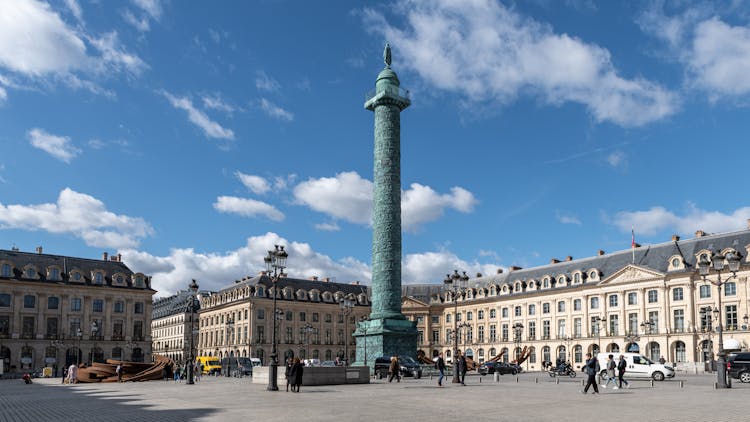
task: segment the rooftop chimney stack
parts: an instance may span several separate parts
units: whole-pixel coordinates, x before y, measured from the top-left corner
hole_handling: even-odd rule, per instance
[[[554,258],[553,258],[550,260],[550,264],[555,264],[561,262],[558,259]]]
[[[509,269],[509,271],[515,271],[523,269],[521,268],[523,267],[512,265]]]
[[[108,259],[108,254],[107,252],[103,252],[102,255],[102,259],[103,261],[107,261]]]
[[[672,241],[676,242],[680,240],[680,236],[675,234],[673,235],[672,236]]]
[[[568,257],[567,255],[565,260],[568,261],[572,261],[573,259],[573,257],[569,255]]]
[[[498,268],[496,273],[498,274],[502,274],[504,272],[502,268]]]
[[[601,249],[599,250],[598,250],[597,254],[599,255],[597,256],[601,256],[605,255],[605,251]]]
[[[705,232],[702,230],[697,230],[695,233],[695,237],[698,238],[705,236],[706,236],[706,232]]]
[[[43,249],[42,246],[38,246],[36,249],[37,254],[41,254],[43,253]]]

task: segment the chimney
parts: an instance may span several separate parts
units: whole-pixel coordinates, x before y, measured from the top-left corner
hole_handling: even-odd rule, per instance
[[[43,253],[43,249],[42,246],[38,246],[36,249],[36,253],[38,254],[42,254]]]
[[[672,241],[675,242],[679,241],[680,240],[680,236],[676,234],[673,234],[672,237]]]
[[[117,262],[122,262],[122,256],[119,252],[117,255]]]
[[[597,253],[599,257],[600,256],[601,256],[605,255],[605,251],[600,249],[600,251],[599,249]]]
[[[509,271],[515,271],[523,269],[521,268],[523,267],[512,265],[514,266],[510,266]]]
[[[496,272],[497,274],[501,274],[503,273],[503,269],[502,268],[498,268]]]
[[[318,281],[318,276],[311,276],[309,279],[312,281]]]
[[[640,248],[641,246],[641,244],[637,243],[635,243],[635,248]]]
[[[697,230],[695,233],[695,237],[698,238],[705,236],[707,234],[702,230]]]
[[[108,254],[107,252],[103,252],[102,255],[102,259],[103,261],[107,261],[108,259]]]
[[[327,283],[330,282],[330,277],[325,277],[323,281]]]
[[[356,280],[350,283],[353,285],[360,285],[360,281]]]
[[[558,259],[554,258],[553,258],[550,260],[550,264],[555,264],[561,262]]]
[[[480,278],[482,277],[482,273],[478,272],[476,274],[476,278]]]
[[[565,260],[568,261],[572,261],[573,259],[573,257],[569,255],[570,256],[566,256]]]

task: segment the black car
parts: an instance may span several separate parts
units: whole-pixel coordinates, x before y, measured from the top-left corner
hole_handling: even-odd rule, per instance
[[[412,358],[407,356],[399,356],[400,376],[412,376],[416,378],[421,378],[422,372],[420,365]],[[379,379],[387,377],[389,370],[391,357],[386,356],[382,356],[375,359],[374,372]]]
[[[502,375],[506,374],[510,374],[515,375],[520,371],[516,368],[510,364],[502,362],[486,362],[479,367],[478,371],[480,375],[484,375],[496,373],[496,372]]]
[[[729,376],[739,379],[741,382],[746,383],[750,382],[750,353],[746,352],[742,353],[732,353],[727,356],[727,368]]]

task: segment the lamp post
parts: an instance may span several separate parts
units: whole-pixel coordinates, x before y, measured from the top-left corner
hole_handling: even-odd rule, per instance
[[[364,333],[364,337],[365,341],[363,342],[364,350],[364,365],[368,367],[367,358],[367,331],[369,324],[366,323],[371,319],[367,316],[362,316],[360,319],[360,327]]]
[[[232,317],[228,317],[226,321],[226,325],[227,329],[225,338],[228,351],[224,354],[227,360],[227,367],[225,373],[225,377],[230,377],[232,364],[232,360],[229,356],[232,346],[232,342],[233,344],[232,338],[234,334],[234,321]]]
[[[514,352],[514,356],[517,364],[519,364],[518,360],[520,359],[521,353],[520,348],[521,342],[521,338],[524,326],[521,322],[516,322],[512,327],[514,334],[514,342],[516,345]]]
[[[653,360],[652,348],[650,342],[650,336],[655,325],[654,321],[648,320],[641,323],[640,325],[644,332],[647,338],[647,345],[646,345],[648,357]]]
[[[302,327],[301,327],[299,332],[304,333],[305,343],[305,358],[310,360],[309,351],[310,337],[312,333],[315,329],[311,324],[307,323]]]
[[[55,347],[55,355],[56,369],[61,367],[60,363],[58,359],[60,349],[65,346],[64,336],[56,335],[56,338],[50,342],[52,347]],[[0,352],[0,368],[3,364],[2,360],[3,356]],[[57,369],[55,372],[55,376],[57,376]],[[0,350],[2,350],[2,345],[0,345]]]
[[[710,263],[706,254],[701,255],[698,264],[698,271],[704,282],[709,282],[717,286],[718,292],[718,323],[717,327],[718,333],[718,338],[717,385],[718,388],[730,388],[727,382],[726,373],[726,354],[723,347],[723,336],[721,295],[722,285],[736,277],[736,272],[739,270],[741,257],[739,253],[732,250],[724,254],[718,251],[711,254]],[[730,271],[732,275],[722,282],[721,274],[724,269],[724,262],[726,260]],[[710,274],[711,267],[716,272],[717,280],[710,280],[706,277]]]
[[[572,352],[570,349],[570,347],[574,339],[570,336],[566,336],[562,338],[563,342],[566,344],[566,349],[565,362],[571,361],[573,360],[569,357],[572,356]]]
[[[92,347],[90,351],[90,363],[94,363],[94,351],[96,348],[96,341],[97,333],[99,329],[98,325],[96,321],[93,321],[90,326],[91,334],[93,343]]]
[[[703,307],[698,311],[705,326],[704,330],[707,334],[708,338],[708,347],[703,351],[708,351],[709,365],[709,370],[713,372],[714,364],[713,345],[712,341],[713,321],[717,320],[720,312],[718,308],[715,309],[710,306],[705,306],[707,307]]]
[[[594,318],[594,323],[596,324],[597,344],[597,353],[601,353],[600,339],[601,335],[601,328],[602,324],[606,324],[606,317],[596,316]]]
[[[267,388],[268,391],[278,391],[277,378],[278,365],[277,346],[277,320],[276,316],[277,312],[276,302],[278,281],[283,273],[284,268],[286,268],[286,261],[288,257],[288,253],[284,250],[284,246],[276,245],[274,250],[269,250],[267,256],[263,257],[268,272],[273,274],[271,279],[274,286],[273,299],[273,325],[271,362],[269,376],[269,380]]]
[[[339,303],[344,321],[345,328],[344,329],[344,337],[345,347],[344,366],[348,366],[349,355],[348,354],[348,345],[350,336],[348,332],[348,317],[352,311],[355,305],[355,302],[349,299],[343,298]]]
[[[188,300],[187,309],[190,320],[189,324],[190,340],[190,349],[188,354],[187,367],[188,378],[186,384],[190,385],[194,385],[194,365],[195,361],[194,354],[194,342],[195,330],[194,317],[197,305],[196,303],[197,299],[196,296],[199,290],[199,286],[194,278],[188,288],[190,293]]]
[[[454,322],[453,337],[454,335],[453,360],[453,372],[452,383],[460,383],[457,355],[458,351],[458,342],[457,297],[463,290],[468,282],[469,278],[464,270],[463,275],[458,275],[458,270],[454,270],[454,274],[448,274],[444,280],[444,286],[446,290],[451,293],[451,296],[454,303],[454,312],[453,316]]]
[[[82,354],[81,349],[81,341],[83,333],[79,326],[76,330],[75,334],[77,343],[77,351],[76,366],[80,366],[81,354]]]

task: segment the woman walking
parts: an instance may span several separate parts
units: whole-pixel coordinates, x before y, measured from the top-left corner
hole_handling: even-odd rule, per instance
[[[291,368],[290,375],[292,379],[292,392],[299,392],[302,381],[303,374],[304,370],[304,366],[298,357],[294,358],[294,362]]]

